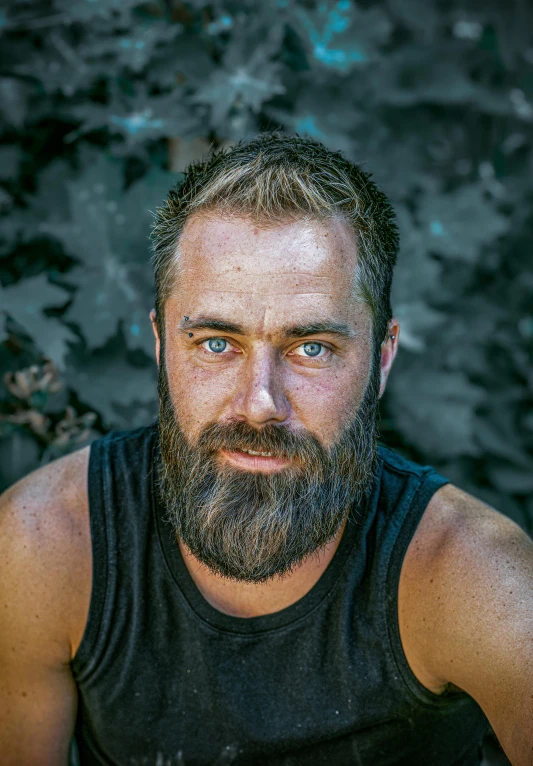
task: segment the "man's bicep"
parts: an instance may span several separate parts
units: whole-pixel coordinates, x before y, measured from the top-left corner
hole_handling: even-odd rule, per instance
[[[25,671],[14,663],[10,668],[2,667],[0,681],[0,748],[3,766],[68,766],[69,749],[74,729],[77,707],[77,690],[69,665],[62,668],[29,668]]]
[[[71,586],[72,574],[68,551],[70,547],[61,514],[51,507],[42,488],[43,476],[29,477],[0,497],[0,749],[2,766],[67,766],[69,749],[77,710],[77,691],[70,667],[72,594]]]
[[[434,597],[434,632],[440,639],[433,647],[433,664],[439,678],[464,690],[477,702],[487,717],[504,751],[514,766],[529,766],[533,761],[533,541],[515,522],[474,498],[458,491],[455,500],[460,511],[464,505],[464,511],[456,515],[457,525],[443,560],[443,569],[428,582],[437,580],[439,585]]]

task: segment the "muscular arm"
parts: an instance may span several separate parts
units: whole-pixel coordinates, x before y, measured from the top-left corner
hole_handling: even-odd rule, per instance
[[[0,497],[0,751],[3,766],[66,766],[77,709],[77,692],[69,664],[83,633],[90,595],[91,562],[85,487],[88,452],[88,447],[36,471],[12,487]]]
[[[443,541],[438,555],[426,561],[431,565],[418,568],[419,578],[411,591],[412,604],[418,596],[424,606],[418,611],[416,629],[423,637],[424,665],[441,684],[464,690],[480,705],[512,766],[531,766],[533,762],[533,540],[512,520],[484,503],[450,484],[438,491],[441,513],[451,521],[437,540]],[[420,560],[424,562],[424,553],[420,549]]]

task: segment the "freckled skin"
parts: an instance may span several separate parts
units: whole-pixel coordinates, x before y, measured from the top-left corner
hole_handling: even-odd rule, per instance
[[[166,306],[165,326],[167,370],[172,397],[187,436],[194,440],[207,423],[234,418],[243,419],[259,428],[268,423],[308,429],[328,447],[335,441],[347,419],[360,403],[369,377],[371,348],[371,318],[368,308],[351,297],[351,282],[356,258],[354,235],[344,222],[292,222],[269,229],[258,228],[245,219],[227,219],[197,214],[189,219],[181,240],[181,278]],[[312,361],[304,356],[301,348],[306,339],[284,340],[279,333],[283,326],[321,318],[348,323],[358,334],[353,340],[313,335],[312,342],[325,341],[332,353],[327,363]],[[193,340],[177,328],[184,315],[193,320],[203,313],[243,325],[248,331],[245,336],[233,336],[208,330],[195,331]],[[396,352],[399,327],[394,321],[389,331],[397,337],[383,346],[381,395]],[[212,359],[205,342],[202,349],[196,342],[215,337],[223,337],[233,350],[222,359]],[[159,363],[159,340],[154,326],[157,343],[157,357]]]
[[[195,214],[188,220],[180,242],[181,276],[165,306],[165,360],[160,359],[160,341],[155,323],[155,312],[151,312],[158,362],[166,365],[170,394],[183,432],[193,444],[207,425],[237,419],[259,429],[268,424],[285,426],[295,431],[302,429],[316,436],[327,449],[335,442],[361,403],[369,378],[371,359],[371,315],[367,306],[352,299],[351,290],[356,257],[355,235],[343,221],[290,222],[270,228],[255,227],[248,219]],[[320,577],[336,551],[345,526],[318,557],[305,561],[288,576],[259,584],[226,582],[210,571],[179,541],[182,555],[192,577],[208,602],[222,611],[238,616],[254,616],[280,610],[302,597]],[[349,324],[356,336],[349,339],[326,334],[287,339],[280,334],[283,327],[323,320]],[[186,315],[193,323],[201,314],[243,326],[246,334],[238,335],[207,329],[195,329],[194,338],[178,326]],[[397,348],[399,325],[394,319],[388,327],[395,340],[388,339],[381,349],[381,397]],[[319,361],[309,358],[303,348],[306,343],[322,343]],[[209,351],[209,338],[228,341],[222,356]]]

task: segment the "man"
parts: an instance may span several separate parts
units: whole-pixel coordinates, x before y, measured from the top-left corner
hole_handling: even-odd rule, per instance
[[[480,763],[480,742],[490,723],[513,766],[533,764],[533,541],[510,519],[455,487],[431,468],[407,461],[377,443],[376,415],[397,348],[400,324],[392,317],[389,294],[398,238],[391,205],[364,172],[318,142],[266,133],[192,166],[157,214],[153,235],[157,307],[151,313],[159,372],[159,419],[151,427],[111,434],[31,474],[3,494],[1,519],[0,650],[1,762],[13,766],[58,766],[67,762],[69,743],[75,729],[82,765],[328,764],[467,766]]]

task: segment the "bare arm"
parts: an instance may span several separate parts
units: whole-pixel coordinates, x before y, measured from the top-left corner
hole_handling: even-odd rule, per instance
[[[477,702],[487,717],[499,742],[513,766],[531,766],[533,762],[533,541],[515,522],[479,500],[449,484],[442,491],[442,497],[454,510],[454,524],[439,564],[419,583],[433,597],[433,610],[426,610],[426,625],[431,625],[433,634],[437,640],[433,642],[431,658],[432,668],[436,677],[465,691]]]
[[[13,486],[0,497],[0,751],[3,766],[66,766],[77,710],[77,691],[69,664],[82,636],[88,609],[91,581],[90,535],[86,507],[86,472],[88,453],[88,447],[40,469]]]

